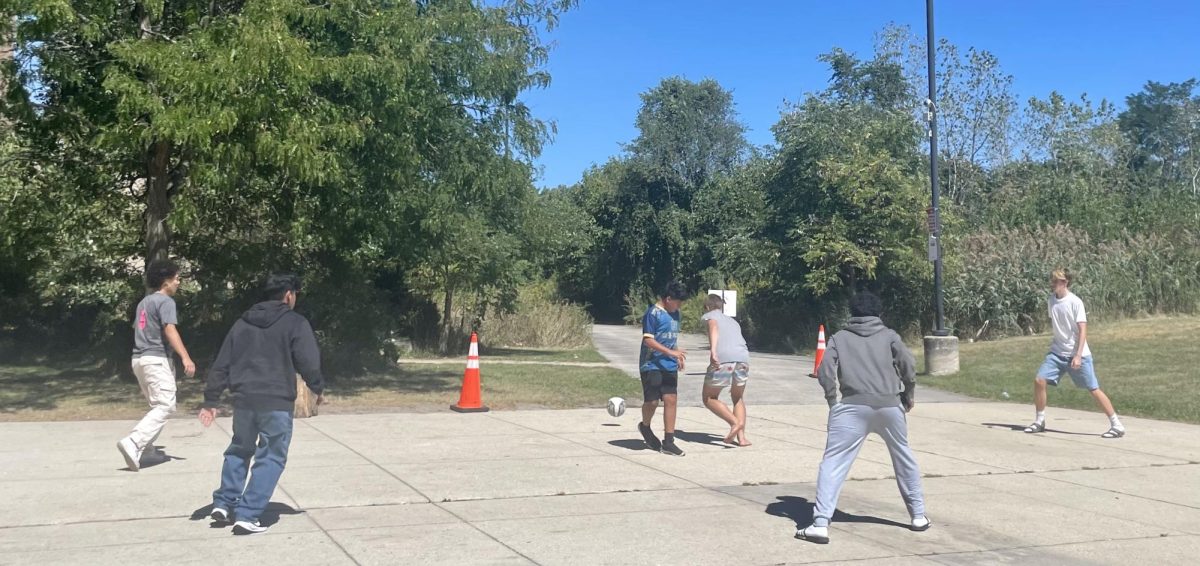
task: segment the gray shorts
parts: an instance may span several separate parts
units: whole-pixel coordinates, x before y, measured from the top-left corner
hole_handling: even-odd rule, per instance
[[[707,387],[718,387],[723,388],[732,385],[740,387],[744,387],[748,381],[749,373],[749,367],[748,363],[742,362],[731,362],[729,363],[723,363],[714,367],[710,366],[706,372],[704,385]]]

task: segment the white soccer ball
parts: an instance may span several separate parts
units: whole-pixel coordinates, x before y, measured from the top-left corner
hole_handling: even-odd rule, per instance
[[[625,411],[625,402],[623,398],[617,397],[613,397],[608,400],[607,409],[608,414],[613,417],[619,417],[623,415]]]

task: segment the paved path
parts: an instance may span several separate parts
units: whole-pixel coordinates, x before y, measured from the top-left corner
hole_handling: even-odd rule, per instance
[[[813,368],[813,358],[809,356],[758,353],[751,352],[751,378],[746,390],[746,402],[751,409],[756,405],[789,404],[825,404],[822,390],[814,379],[807,377]],[[593,325],[593,342],[599,352],[615,366],[636,378],[638,374],[638,350],[641,337],[640,328],[632,326],[606,325]],[[707,363],[708,342],[705,336],[697,334],[681,334],[679,343],[687,353],[689,362],[680,378],[680,405],[685,406],[701,406],[701,392],[705,367]],[[919,403],[950,402],[968,402],[970,398],[929,388],[921,388],[918,384],[917,397]]]
[[[910,533],[884,448],[875,440],[867,442],[844,490],[828,546],[793,540],[793,529],[809,520],[827,409],[813,405],[759,405],[751,415],[751,448],[730,448],[717,443],[724,425],[702,408],[681,408],[679,438],[688,455],[680,459],[642,450],[632,412],[613,420],[599,410],[408,414],[326,415],[297,422],[288,467],[274,496],[269,533],[238,538],[203,519],[229,437],[229,420],[205,430],[191,417],[172,420],[158,442],[174,460],[133,473],[126,471],[113,443],[133,425],[131,421],[0,423],[0,564],[67,565],[187,564],[380,565],[757,565],[843,563],[859,565],[1010,564],[1194,564],[1200,552],[1200,427],[1126,417],[1129,435],[1116,441],[1097,438],[1108,423],[1095,413],[1051,409],[1049,434],[1027,435],[1012,429],[1029,420],[1028,406],[979,402],[920,404],[909,419],[934,527],[925,533]]]

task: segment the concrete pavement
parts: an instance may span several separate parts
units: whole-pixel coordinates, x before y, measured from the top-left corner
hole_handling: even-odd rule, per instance
[[[746,388],[745,398],[748,406],[779,404],[825,404],[822,390],[815,380],[807,376],[813,369],[813,357],[807,356],[751,352],[751,379]],[[638,378],[638,356],[641,333],[639,327],[614,325],[593,325],[593,342],[598,351],[615,366],[634,378]],[[684,333],[679,337],[679,344],[687,353],[689,362],[680,376],[680,406],[701,406],[701,394],[704,372],[707,363],[708,341],[704,335]],[[918,377],[917,400],[922,403],[949,402],[965,402],[973,400],[967,397],[920,386],[920,377]]]
[[[1032,417],[1029,406],[977,402],[920,404],[910,416],[911,439],[922,468],[932,530],[910,533],[885,450],[878,440],[868,441],[844,489],[828,546],[793,540],[793,530],[809,520],[826,413],[824,405],[752,405],[749,448],[721,446],[725,425],[702,408],[681,408],[678,435],[688,456],[677,458],[642,450],[633,412],[614,420],[598,409],[485,413],[325,415],[297,422],[290,459],[266,521],[276,522],[268,533],[237,538],[203,519],[229,437],[229,420],[205,430],[192,418],[172,419],[158,442],[174,460],[127,473],[113,443],[133,425],[132,421],[0,423],[0,564],[410,564],[600,564],[761,565],[815,563],[892,564],[1192,564],[1200,551],[1200,427],[1126,417],[1128,436],[1117,440],[1099,439],[1108,422],[1096,413],[1051,409],[1047,434],[1027,435],[1015,430]]]

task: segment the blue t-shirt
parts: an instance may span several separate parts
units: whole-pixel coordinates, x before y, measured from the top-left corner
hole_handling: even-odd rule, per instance
[[[668,349],[676,349],[680,326],[680,317],[679,312],[669,313],[657,305],[651,305],[643,317],[643,338],[650,337]],[[678,371],[678,365],[674,358],[646,346],[643,339],[640,353],[640,371]]]

